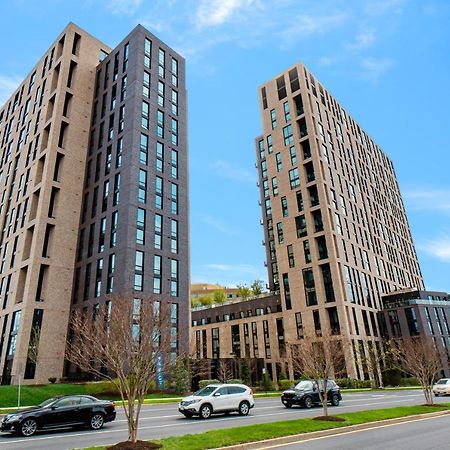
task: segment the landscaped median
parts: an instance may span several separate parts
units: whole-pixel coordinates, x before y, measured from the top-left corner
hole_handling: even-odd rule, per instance
[[[334,416],[345,420],[340,422],[320,420],[309,418],[251,425],[219,430],[214,430],[197,434],[191,434],[175,437],[166,438],[158,441],[162,446],[162,450],[197,450],[214,449],[270,439],[353,426],[377,422],[411,416],[426,415],[442,412],[450,411],[450,403],[429,406],[409,406],[347,413]],[[104,449],[108,447],[91,447],[84,450],[98,450]],[[319,415],[321,410],[317,410]]]

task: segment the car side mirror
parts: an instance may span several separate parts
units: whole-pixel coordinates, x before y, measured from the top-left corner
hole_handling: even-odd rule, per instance
[[[313,386],[313,391],[317,391],[317,387],[315,386]]]
[[[57,406],[53,405],[51,407],[52,411],[53,410],[57,409]]]
[[[215,397],[220,397],[221,395],[221,393],[217,393],[219,392],[215,393],[212,395]]]

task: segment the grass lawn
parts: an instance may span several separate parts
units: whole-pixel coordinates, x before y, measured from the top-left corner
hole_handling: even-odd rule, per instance
[[[246,443],[291,435],[338,428],[372,422],[426,413],[450,410],[450,402],[431,407],[423,406],[409,406],[357,412],[335,415],[346,420],[343,422],[331,422],[315,420],[309,418],[237,427],[223,430],[214,430],[202,433],[165,438],[158,441],[163,446],[163,450],[202,450]],[[97,446],[84,449],[85,450],[102,450],[106,448]],[[321,410],[317,410],[320,415]]]

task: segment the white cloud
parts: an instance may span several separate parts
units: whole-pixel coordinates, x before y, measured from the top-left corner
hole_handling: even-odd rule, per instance
[[[267,280],[267,273],[261,263],[261,266],[256,266],[249,264],[235,263],[237,264],[217,263],[210,263],[212,264],[201,265],[196,267],[192,267],[191,283],[216,283],[221,285],[230,287],[240,284],[249,284],[256,279],[263,280]]]
[[[142,0],[107,0],[107,7],[112,13],[117,14],[133,15],[139,8],[142,4]]]
[[[432,211],[450,212],[450,190],[428,189],[429,190],[424,189],[422,190],[411,190],[403,192],[403,196],[407,205],[409,210],[423,210],[427,211],[434,210]]]
[[[18,87],[24,78],[15,76],[9,77],[0,75],[0,109],[11,95]]]
[[[323,67],[327,67],[332,65],[336,63],[337,62],[337,58],[333,57],[323,56],[324,57],[320,57],[318,61],[318,64]]]
[[[366,48],[370,46],[374,43],[375,39],[375,34],[373,30],[364,30],[356,35],[354,41],[345,45],[345,47],[351,50],[356,51]]]
[[[255,274],[259,273],[259,269],[255,266],[247,264],[209,264],[205,267],[219,271],[226,272],[232,272],[237,274],[240,273]]]
[[[394,62],[392,59],[386,58],[382,58],[378,59],[371,57],[369,57],[362,60],[361,65],[362,70],[361,77],[369,80],[375,83],[377,83],[380,77],[385,73],[393,66]]]
[[[314,34],[327,32],[334,27],[343,24],[348,18],[348,14],[340,12],[335,14],[321,16],[319,15],[313,15],[303,14],[291,19],[290,23],[292,24],[279,33],[281,37],[285,40],[286,44],[293,44],[297,39]]]
[[[246,10],[250,7],[255,5],[256,1],[254,0],[201,0],[198,6],[195,17],[195,23],[198,28],[204,28],[218,26],[230,21],[239,11]]]
[[[419,248],[433,257],[441,261],[450,263],[450,234],[446,234],[448,235],[443,235],[437,238],[426,241],[425,243],[419,246]]]
[[[403,13],[403,6],[410,0],[369,0],[366,5],[366,10],[368,14],[376,16],[391,13],[399,14]]]
[[[204,214],[200,216],[200,218],[203,222],[211,227],[224,234],[235,236],[238,235],[237,228],[235,227],[230,227],[227,223],[216,217],[206,214]]]
[[[256,182],[256,174],[250,171],[243,168],[237,166],[233,164],[228,161],[222,160],[218,160],[212,163],[208,166],[218,175],[235,181],[246,182]]]

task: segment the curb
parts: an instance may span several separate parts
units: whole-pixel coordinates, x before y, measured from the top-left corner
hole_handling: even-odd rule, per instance
[[[407,422],[414,419],[432,418],[450,414],[450,410],[442,411],[430,413],[418,414],[392,419],[388,419],[379,421],[367,422],[362,424],[345,426],[325,430],[306,433],[302,433],[286,436],[258,441],[230,446],[221,447],[211,450],[257,450],[263,445],[276,445],[287,444],[301,440],[306,440],[312,438],[316,438],[345,433],[351,431],[361,430],[396,424]]]

